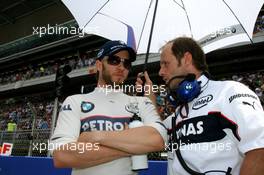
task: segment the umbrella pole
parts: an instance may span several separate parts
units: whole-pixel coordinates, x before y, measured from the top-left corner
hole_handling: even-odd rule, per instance
[[[158,0],[156,0],[155,5],[153,16],[152,21],[150,33],[148,43],[146,55],[143,69],[143,73],[141,77],[141,78],[143,82],[142,86],[144,87],[145,85],[146,79],[145,81],[144,74],[144,73],[147,69],[147,65],[149,56],[149,52],[151,44],[152,37],[154,26],[156,14],[158,2]],[[137,96],[144,96],[145,92],[143,87],[141,92],[137,92]]]
[[[149,37],[147,50],[144,64],[143,72],[145,72],[147,68],[147,65],[149,56],[149,52],[151,44],[152,37],[154,26],[156,15],[157,8],[158,4],[158,0],[156,0],[155,5],[153,16],[152,21],[150,33]]]

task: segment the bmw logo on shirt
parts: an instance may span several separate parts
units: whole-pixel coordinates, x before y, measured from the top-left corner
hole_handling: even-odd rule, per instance
[[[94,109],[94,104],[90,102],[86,102],[84,100],[81,104],[81,111],[84,113],[86,113]]]

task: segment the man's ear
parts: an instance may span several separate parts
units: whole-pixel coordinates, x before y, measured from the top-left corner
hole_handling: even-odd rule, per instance
[[[102,61],[98,60],[96,60],[96,70],[100,72],[101,72],[102,68],[102,63],[103,65]]]
[[[194,64],[191,62],[193,62],[192,58],[192,54],[189,52],[185,52],[184,55],[184,61],[185,65],[189,65],[187,66]]]

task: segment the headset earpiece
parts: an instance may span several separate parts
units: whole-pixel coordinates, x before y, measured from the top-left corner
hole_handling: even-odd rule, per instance
[[[168,99],[171,104],[176,107],[177,106],[180,104],[182,104],[187,103],[191,101],[199,95],[201,91],[201,87],[200,82],[198,82],[195,78],[195,74],[187,74],[189,75],[185,76],[184,80],[181,81],[176,89],[171,89],[169,88]],[[179,77],[181,76],[175,76],[175,78]],[[170,88],[170,84],[168,84],[168,88],[169,86]],[[171,82],[170,80],[169,83]]]

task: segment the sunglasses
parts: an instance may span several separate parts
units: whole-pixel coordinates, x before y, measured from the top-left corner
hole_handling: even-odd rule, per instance
[[[124,68],[125,68],[129,70],[131,67],[131,62],[130,60],[125,58],[121,58],[115,55],[111,55],[113,56],[108,56],[107,62],[109,65],[113,65],[116,66],[120,64],[122,61]]]

